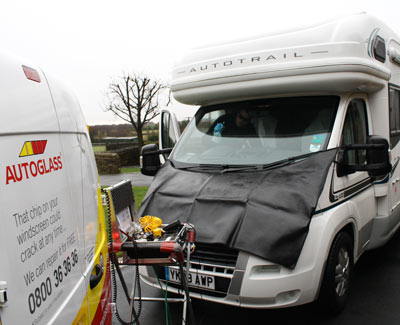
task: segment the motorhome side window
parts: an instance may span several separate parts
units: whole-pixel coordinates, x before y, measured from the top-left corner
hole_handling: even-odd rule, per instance
[[[354,144],[367,144],[368,128],[366,106],[365,102],[361,99],[353,99],[349,105],[347,111],[343,130],[342,141],[343,146]],[[367,162],[366,157],[366,150],[349,150],[345,152],[344,162],[347,164],[363,164]]]
[[[297,156],[316,152],[326,149],[329,140],[339,101],[339,97],[333,96],[316,96],[312,97],[278,98],[228,103],[204,107],[201,107],[177,145],[172,157],[174,162],[189,164],[212,164],[233,165],[266,164]]]
[[[390,143],[392,149],[399,141],[400,139],[400,88],[397,88],[391,87],[389,91],[389,104],[390,112],[389,110],[390,128]]]

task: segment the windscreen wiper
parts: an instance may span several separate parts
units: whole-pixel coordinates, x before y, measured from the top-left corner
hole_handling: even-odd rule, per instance
[[[194,164],[196,165],[184,166],[180,167],[174,166],[176,169],[183,170],[190,170],[209,171],[218,171],[223,170],[225,166],[220,164]]]
[[[315,153],[309,153],[305,154],[291,157],[271,163],[267,164],[242,165],[236,165],[214,164],[198,164],[187,166],[177,166],[173,163],[173,167],[180,170],[205,171],[219,171],[221,174],[231,172],[254,171],[263,171],[279,167],[290,164],[296,161],[306,158]]]
[[[308,157],[313,154],[316,154],[313,152],[309,153],[291,157],[271,163],[262,165],[257,165],[237,166],[224,166],[226,167],[221,170],[221,173],[233,172],[252,171],[263,171],[279,167],[285,166],[297,161]]]
[[[231,166],[227,167],[222,170],[221,169],[221,173],[235,172],[256,171],[263,171],[274,168],[289,164],[290,162],[286,159],[280,161],[268,164],[260,165],[254,165],[235,167]]]

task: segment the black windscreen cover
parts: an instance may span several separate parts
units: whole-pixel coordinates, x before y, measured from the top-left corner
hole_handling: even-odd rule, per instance
[[[211,244],[223,244],[236,249],[242,250],[287,267],[294,268],[301,252],[308,231],[310,220],[314,212],[329,169],[335,157],[337,150],[330,150],[317,153],[301,161],[266,171],[246,172],[198,172],[175,169],[168,160],[155,177],[141,206],[139,216],[150,215],[161,217],[166,224],[177,220],[192,223],[196,229],[196,241]]]

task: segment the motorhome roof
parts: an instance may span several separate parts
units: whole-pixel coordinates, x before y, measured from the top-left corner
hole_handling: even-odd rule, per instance
[[[343,86],[357,89],[357,84],[361,84],[361,88],[369,87],[369,91],[374,91],[382,87],[380,80],[389,80],[391,75],[389,66],[376,59],[371,51],[375,38],[378,33],[388,41],[394,37],[394,33],[377,19],[364,13],[344,17],[317,25],[301,29],[297,29],[279,34],[270,35],[196,49],[188,53],[173,70],[173,77],[171,88],[177,100],[187,104],[205,104],[227,100],[229,96],[226,88],[223,94],[215,89],[207,90],[203,87],[209,87],[224,84],[261,80],[299,75],[347,72],[351,71],[371,76],[367,86],[363,77],[355,82]],[[259,92],[251,93],[247,92],[237,96],[257,97]],[[320,90],[343,90],[338,88],[333,89],[327,84]],[[268,93],[274,93],[275,89],[269,88]],[[266,88],[262,87],[264,96]]]

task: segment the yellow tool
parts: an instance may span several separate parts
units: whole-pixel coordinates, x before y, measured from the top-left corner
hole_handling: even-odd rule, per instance
[[[157,217],[153,216],[146,215],[146,216],[140,218],[139,221],[142,227],[145,232],[153,232],[154,237],[160,237],[162,233],[162,229],[160,227],[162,224],[162,219]]]
[[[162,230],[159,226],[157,229],[156,227],[153,231],[153,235],[156,239],[157,238],[162,236]]]

